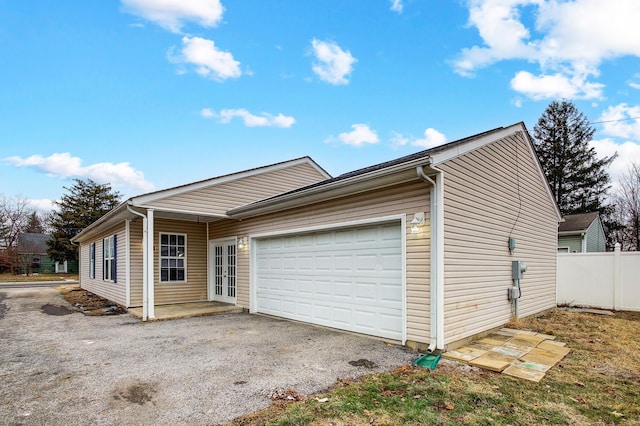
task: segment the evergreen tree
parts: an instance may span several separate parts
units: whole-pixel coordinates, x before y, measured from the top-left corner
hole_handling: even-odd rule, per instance
[[[610,178],[606,168],[614,160],[615,156],[598,159],[595,149],[588,146],[596,130],[590,126],[587,118],[569,101],[552,101],[534,127],[534,145],[543,169],[562,215],[599,211],[606,213],[612,208],[603,203],[610,187]]]
[[[36,233],[41,234],[45,233],[46,229],[42,219],[38,215],[37,211],[33,211],[28,217],[26,226],[23,232],[30,233]]]
[[[78,260],[78,248],[70,240],[81,231],[102,216],[118,205],[120,198],[120,193],[112,191],[110,184],[98,184],[90,179],[86,181],[74,178],[74,184],[70,188],[64,187],[67,193],[63,195],[59,201],[54,202],[58,208],[51,216],[52,239],[47,242],[47,252],[52,259],[59,262],[66,260]]]

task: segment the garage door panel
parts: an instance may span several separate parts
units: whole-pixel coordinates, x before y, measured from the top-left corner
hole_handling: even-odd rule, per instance
[[[296,293],[297,289],[297,281],[294,279],[287,278],[282,280],[282,289],[283,293]]]
[[[402,241],[400,225],[395,223],[329,231],[303,235],[270,238],[256,241],[257,311],[292,319],[399,340],[402,338]],[[264,285],[265,281],[278,283],[278,285]]]
[[[334,297],[341,299],[352,299],[352,283],[345,281],[334,282]]]

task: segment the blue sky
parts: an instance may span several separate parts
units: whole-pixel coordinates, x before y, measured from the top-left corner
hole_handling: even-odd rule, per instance
[[[76,177],[110,184],[126,197],[306,155],[310,156],[333,176],[497,127],[524,121],[530,132],[551,99],[568,98],[593,122],[597,132],[592,143],[600,155],[620,154],[610,171],[615,180],[632,161],[640,163],[640,38],[640,3],[636,0],[557,0],[485,0],[451,1],[417,0],[320,1],[94,0],[64,2],[0,0],[0,196],[24,196],[40,207],[50,205]]]

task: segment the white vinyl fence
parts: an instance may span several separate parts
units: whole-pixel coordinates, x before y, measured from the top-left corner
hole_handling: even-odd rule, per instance
[[[557,266],[557,302],[560,306],[564,304],[596,307],[607,309],[640,311],[640,252],[621,252],[617,246],[615,252],[595,253],[558,253]]]

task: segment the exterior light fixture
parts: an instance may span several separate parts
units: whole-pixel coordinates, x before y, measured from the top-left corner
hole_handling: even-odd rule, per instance
[[[417,212],[419,213],[415,213],[413,218],[411,222],[410,221],[411,228],[411,232],[412,234],[416,234],[420,233],[421,227],[424,226],[425,222],[425,213],[423,212]]]
[[[245,249],[247,246],[248,239],[245,235],[245,237],[240,237],[238,240],[238,248],[241,250]]]

